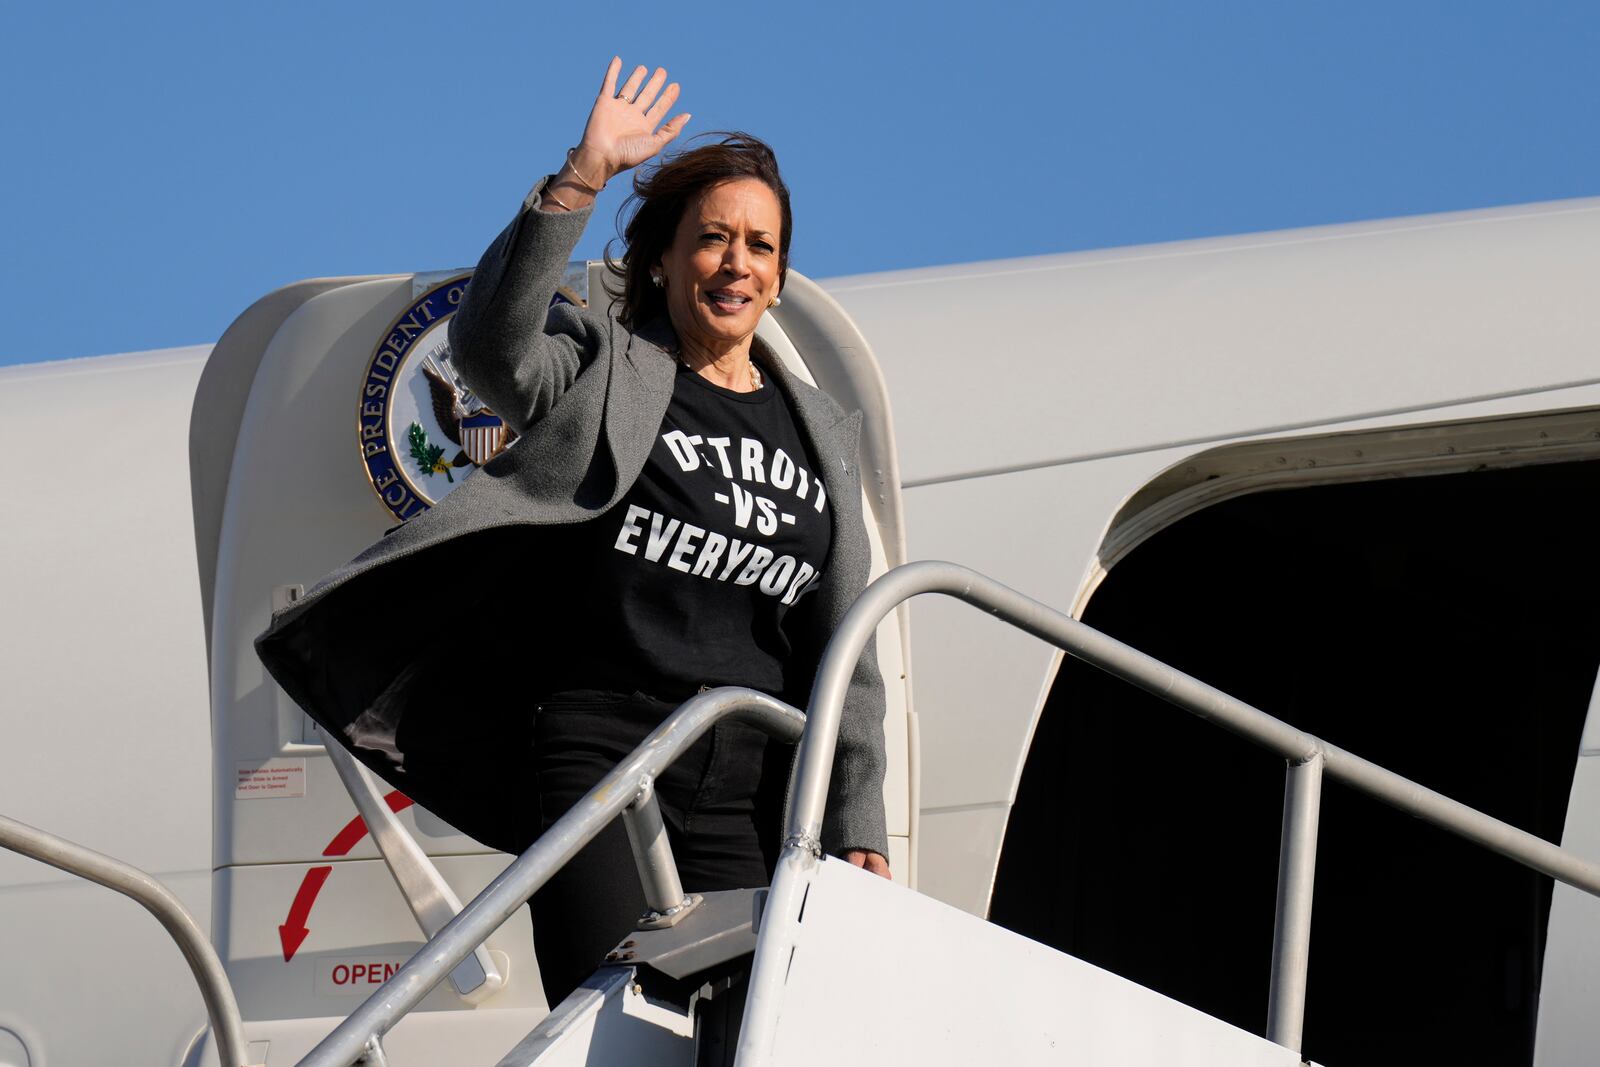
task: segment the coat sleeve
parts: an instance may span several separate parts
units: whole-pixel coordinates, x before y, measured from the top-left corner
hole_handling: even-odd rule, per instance
[[[876,639],[868,642],[855,667],[845,701],[823,826],[823,851],[837,855],[852,849],[869,850],[888,858],[888,845],[883,790],[886,768],[884,723],[885,711],[885,690],[877,660]]]
[[[539,208],[549,178],[542,179],[530,192],[514,220],[493,241],[483,255],[448,327],[452,361],[470,387],[519,434],[545,415],[578,374],[600,351],[610,324],[604,315],[564,304],[551,308],[551,301],[592,209],[546,213]]]

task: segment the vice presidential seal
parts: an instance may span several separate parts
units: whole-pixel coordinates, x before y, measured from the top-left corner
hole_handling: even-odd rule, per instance
[[[368,364],[358,408],[358,441],[370,484],[396,521],[403,522],[439,502],[469,475],[511,445],[514,439],[509,427],[465,385],[451,362],[446,325],[461,302],[471,274],[461,274],[424,290],[390,326]],[[587,289],[586,266],[580,261],[571,264],[553,302],[584,304]]]
[[[505,449],[512,442],[508,426],[468,390],[451,363],[446,326],[462,299],[469,276],[464,274],[427,289],[394,321],[373,354],[364,377],[358,417],[359,442],[368,477],[376,493],[396,520],[402,522],[440,501],[471,472]]]

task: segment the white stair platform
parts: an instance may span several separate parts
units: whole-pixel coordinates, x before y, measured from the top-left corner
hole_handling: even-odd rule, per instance
[[[893,1063],[925,1065],[1016,1064],[1112,1064],[1129,1067],[1299,1067],[1300,1055],[1111,973],[867,873],[838,859],[817,864],[800,916],[768,1062],[779,1067],[814,1065],[822,1058],[833,1067]]]

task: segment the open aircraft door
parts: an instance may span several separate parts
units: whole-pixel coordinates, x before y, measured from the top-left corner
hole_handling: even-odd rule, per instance
[[[252,647],[273,611],[407,518],[436,503],[472,474],[508,431],[478,409],[450,365],[446,328],[471,273],[457,272],[305,281],[269,294],[240,316],[215,347],[197,389],[189,443],[196,537],[210,661],[214,772],[214,940],[235,987],[251,1041],[271,1041],[273,1060],[305,1051],[422,945],[428,915],[479,892],[510,859],[464,836],[366,773],[336,766],[314,725],[267,676]],[[814,282],[790,271],[782,305],[764,319],[758,333],[792,370],[866,417],[859,452],[875,575],[904,561],[903,513],[886,387],[867,343],[842,309]],[[513,919],[490,938],[479,955],[493,982],[442,983],[396,1032],[395,1046],[435,1063],[459,1058],[464,1040],[490,1051],[508,1049],[544,1011],[527,919]],[[915,883],[916,735],[906,672],[908,640],[903,607],[879,628],[878,651],[888,696],[886,805],[895,878]],[[481,618],[419,618],[405,610],[406,591],[395,588],[373,605],[368,625],[468,665],[474,628],[501,624]],[[572,263],[558,299],[604,298],[602,263]],[[366,787],[366,810],[387,825],[369,834],[352,800]],[[410,855],[398,859],[373,839],[398,833]],[[469,1011],[477,1018],[469,1032],[458,1027]]]

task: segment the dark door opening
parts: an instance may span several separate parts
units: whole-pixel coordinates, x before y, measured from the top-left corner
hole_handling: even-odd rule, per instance
[[[1297,726],[1548,840],[1560,841],[1582,728],[1600,659],[1600,558],[1589,517],[1600,492],[1600,461],[1262,492],[1189,515],[1141,544],[1110,572],[1087,608],[1084,621]],[[1284,772],[1281,760],[1070,658],[1052,688],[1027,759],[997,872],[990,919],[1257,1033],[1264,1031]],[[1531,1063],[1551,881],[1329,781],[1324,787],[1303,1053],[1327,1064]]]

